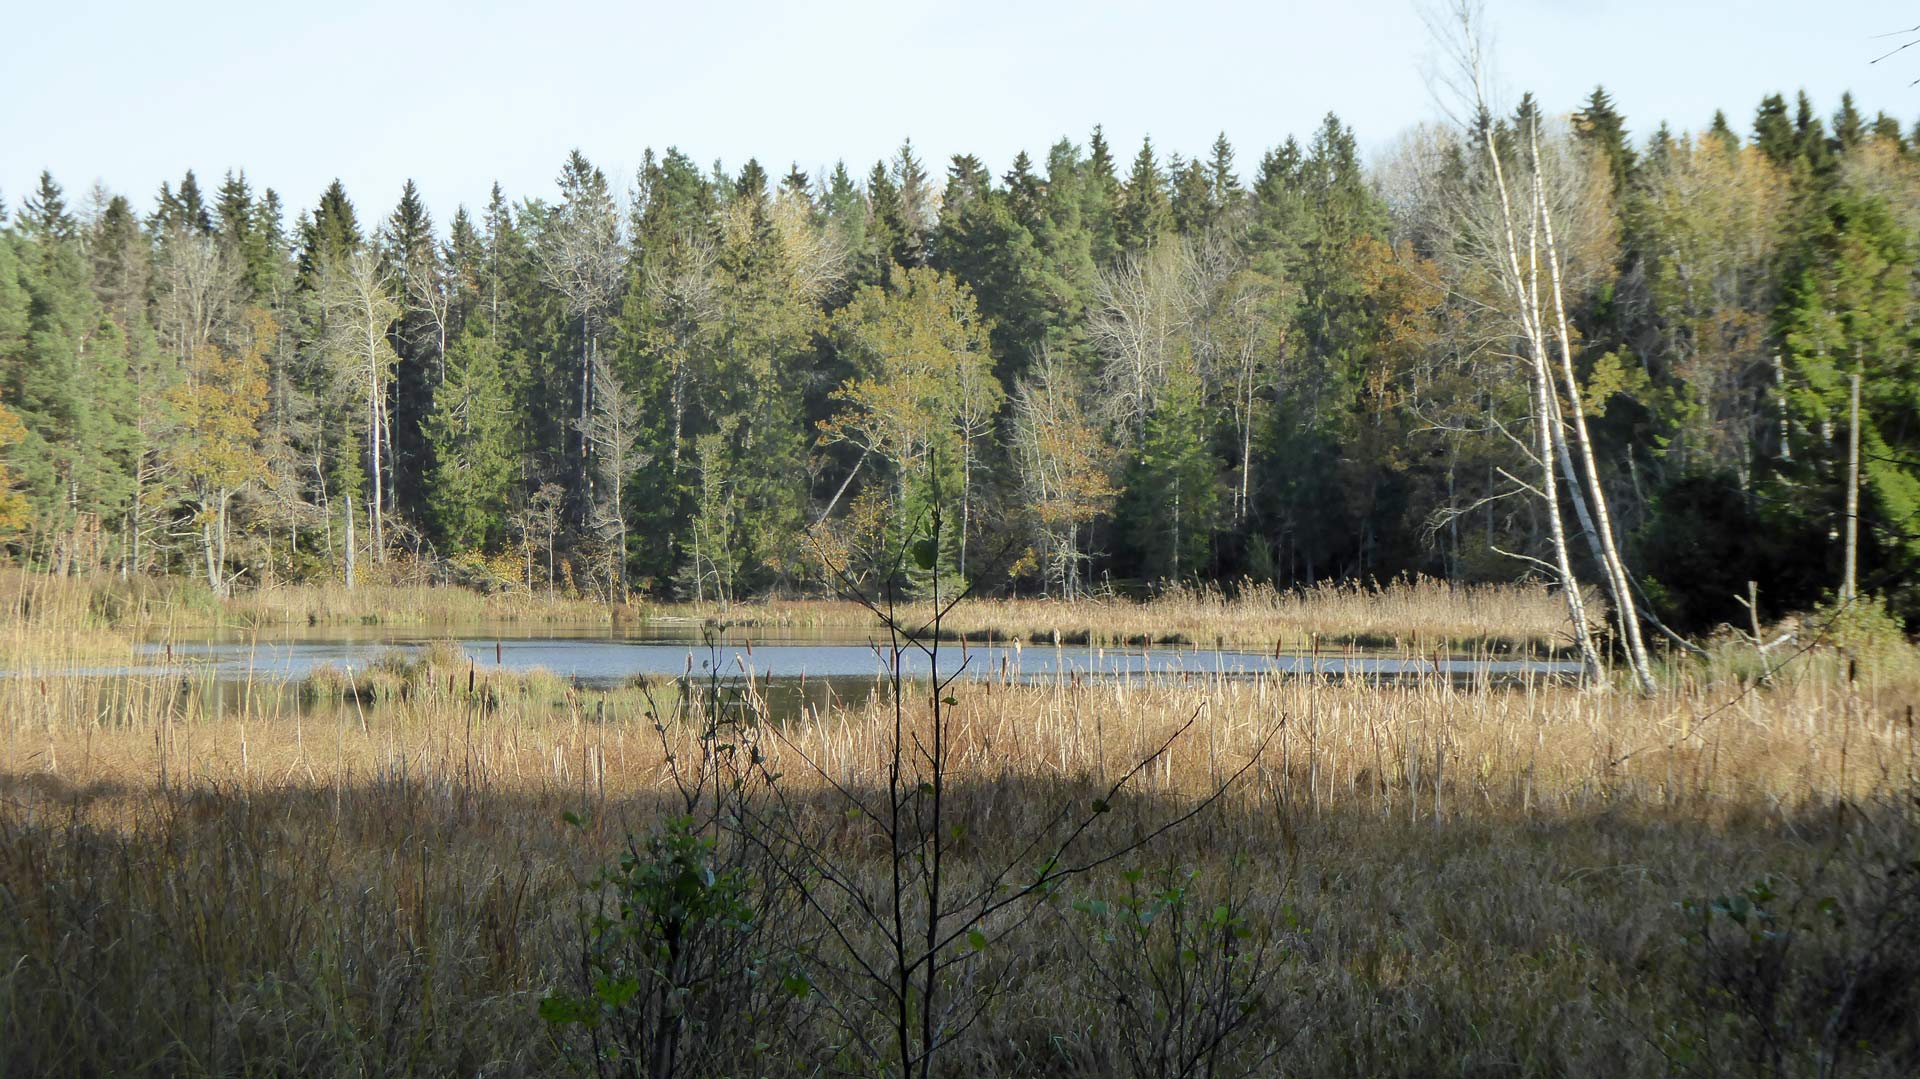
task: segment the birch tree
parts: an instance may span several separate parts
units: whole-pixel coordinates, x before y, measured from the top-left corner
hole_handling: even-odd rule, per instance
[[[577,410],[575,418],[575,468],[581,490],[592,500],[592,480],[584,431],[592,414],[593,368],[603,331],[619,291],[625,267],[618,208],[604,174],[577,150],[572,152],[559,177],[562,200],[541,231],[536,253],[545,282],[565,299],[569,315],[577,321],[582,339],[577,368]]]
[[[1554,553],[1553,568],[1561,582],[1585,667],[1597,675],[1600,661],[1589,634],[1560,505],[1560,480],[1562,475],[1615,607],[1616,624],[1633,678],[1644,693],[1655,689],[1640,629],[1637,599],[1616,541],[1586,422],[1582,393],[1572,359],[1573,338],[1566,312],[1563,264],[1553,225],[1554,210],[1540,150],[1538,110],[1523,107],[1518,129],[1503,141],[1493,121],[1478,0],[1457,0],[1438,29],[1458,66],[1451,86],[1470,115],[1466,125],[1470,145],[1482,160],[1494,197],[1495,273],[1510,316],[1517,325],[1533,383],[1534,457],[1539,471],[1538,492],[1547,512]],[[1516,155],[1525,177],[1508,180],[1507,157]]]
[[[1093,307],[1088,317],[1088,336],[1102,358],[1101,377],[1102,399],[1112,421],[1126,432],[1128,446],[1137,457],[1144,450],[1147,424],[1166,379],[1177,339],[1188,326],[1193,306],[1184,246],[1169,242],[1143,255],[1127,255],[1096,279]]]
[[[339,379],[363,405],[359,420],[365,424],[366,468],[372,495],[367,504],[374,560],[384,562],[385,548],[384,516],[389,504],[385,482],[385,455],[391,436],[387,403],[398,359],[387,332],[401,310],[390,292],[388,279],[381,269],[379,255],[369,248],[362,248],[338,262],[329,262],[322,272],[322,297],[326,311],[327,351]]]
[[[1074,599],[1085,591],[1082,575],[1091,554],[1082,540],[1082,531],[1110,506],[1117,493],[1110,480],[1109,447],[1085,404],[1086,389],[1068,362],[1053,350],[1043,350],[1031,373],[1019,383],[1015,397],[1011,443],[1024,503],[1034,522],[1035,564],[1043,578],[1061,599]]]
[[[597,538],[607,546],[605,577],[610,592],[624,602],[627,594],[626,566],[628,531],[624,492],[628,482],[652,457],[638,447],[641,419],[638,405],[616,376],[605,358],[595,355],[590,374],[593,407],[580,432],[592,463],[595,500],[589,511],[589,526]]]
[[[265,461],[259,450],[259,421],[267,409],[268,389],[264,351],[276,332],[273,318],[257,307],[248,312],[244,344],[232,351],[208,341],[198,346],[187,364],[187,380],[170,395],[181,427],[172,454],[176,467],[186,477],[199,507],[197,519],[208,586],[218,595],[227,596],[230,582],[226,570],[230,501],[240,489],[265,475]]]

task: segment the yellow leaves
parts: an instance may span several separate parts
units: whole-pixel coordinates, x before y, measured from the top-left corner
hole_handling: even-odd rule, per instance
[[[29,508],[24,497],[12,488],[12,479],[4,460],[0,458],[0,536],[24,530],[30,520]],[[27,431],[18,416],[0,404],[0,452],[23,440]]]
[[[273,318],[256,307],[247,311],[245,341],[234,351],[209,342],[193,352],[187,366],[187,380],[168,395],[181,422],[181,436],[171,453],[174,463],[204,488],[235,489],[263,475],[265,466],[258,449],[258,423],[267,409],[268,387],[264,352],[277,330]]]
[[[835,319],[833,325],[862,372],[844,383],[835,396],[849,407],[821,425],[824,437],[861,444],[904,466],[952,431],[968,437],[984,429],[1004,394],[992,373],[987,333],[970,291],[956,279],[932,269],[896,270],[892,288],[865,287]]]
[[[1607,352],[1596,361],[1583,393],[1583,407],[1588,416],[1596,419],[1604,416],[1608,403],[1616,394],[1634,398],[1642,397],[1650,387],[1650,379],[1641,365],[1623,363],[1618,352]]]
[[[1789,192],[1787,177],[1756,147],[1731,148],[1722,140],[1708,134],[1691,143],[1679,143],[1652,176],[1646,199],[1646,213],[1654,230],[1656,296],[1669,305],[1678,304],[1691,312],[1745,304],[1747,292],[1760,286],[1783,235]]]

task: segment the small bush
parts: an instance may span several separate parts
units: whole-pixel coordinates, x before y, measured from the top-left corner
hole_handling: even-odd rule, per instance
[[[548,992],[538,1008],[580,1071],[597,1076],[756,1075],[778,1039],[772,1019],[785,1001],[806,995],[808,982],[784,969],[767,947],[756,882],[741,866],[724,864],[714,839],[699,833],[692,817],[673,817],[643,839],[629,838],[629,851],[590,882],[575,941],[576,973],[570,986]]]
[[[1861,595],[1848,602],[1829,603],[1816,610],[1813,616],[1814,625],[1826,627],[1826,639],[1863,669],[1875,673],[1891,673],[1920,666],[1920,657],[1908,640],[1902,623],[1889,609],[1884,597]]]

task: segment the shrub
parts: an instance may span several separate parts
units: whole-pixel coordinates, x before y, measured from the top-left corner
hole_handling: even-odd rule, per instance
[[[629,838],[629,850],[590,883],[591,900],[583,908],[574,953],[579,963],[572,987],[548,992],[539,1007],[583,1072],[603,1076],[729,1075],[757,1072],[755,1061],[773,1048],[774,1027],[766,1024],[786,998],[805,994],[806,982],[782,975],[768,950],[756,882],[741,866],[723,864],[714,839],[698,833],[694,818],[676,815],[643,839]]]

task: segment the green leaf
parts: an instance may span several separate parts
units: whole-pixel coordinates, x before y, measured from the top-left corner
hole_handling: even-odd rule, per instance
[[[977,929],[973,929],[968,931],[967,938],[970,947],[976,951],[984,951],[987,944],[987,939],[981,931]]]
[[[922,570],[932,570],[936,564],[938,553],[937,543],[931,538],[924,538],[915,542],[911,548],[911,554],[916,565]]]
[[[595,1011],[585,1002],[564,994],[553,993],[542,999],[538,1006],[538,1015],[552,1025],[593,1025],[597,1017]]]
[[[595,996],[611,1008],[618,1008],[626,1003],[639,993],[641,986],[637,978],[632,977],[613,979],[602,976],[595,981]]]

